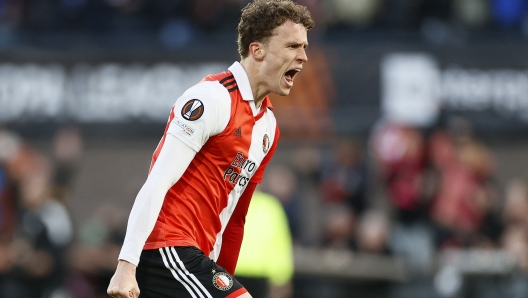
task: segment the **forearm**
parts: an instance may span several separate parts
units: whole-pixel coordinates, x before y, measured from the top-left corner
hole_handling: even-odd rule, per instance
[[[156,222],[163,203],[164,197],[167,191],[170,187],[165,190],[166,187],[158,185],[154,182],[154,178],[149,176],[146,182],[138,194],[135,201],[129,217],[125,239],[119,256],[119,260],[125,260],[135,265],[139,264],[139,257],[146,240],[153,229]]]

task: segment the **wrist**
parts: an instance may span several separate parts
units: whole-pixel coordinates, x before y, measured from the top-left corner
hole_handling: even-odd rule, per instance
[[[117,269],[117,270],[121,271],[130,272],[135,274],[135,273],[137,266],[133,264],[128,261],[120,259],[118,262]]]

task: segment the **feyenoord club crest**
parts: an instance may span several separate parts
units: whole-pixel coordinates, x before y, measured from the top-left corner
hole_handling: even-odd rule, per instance
[[[220,290],[225,291],[229,290],[233,285],[233,281],[232,277],[228,274],[224,272],[219,272],[214,275],[212,280],[213,284],[216,288]]]
[[[267,153],[270,147],[270,145],[269,138],[267,134],[265,134],[263,138],[263,152],[266,153]]]
[[[203,115],[204,109],[203,103],[200,100],[196,99],[191,99],[184,105],[181,111],[181,113],[182,117],[190,121],[194,121],[198,119]]]

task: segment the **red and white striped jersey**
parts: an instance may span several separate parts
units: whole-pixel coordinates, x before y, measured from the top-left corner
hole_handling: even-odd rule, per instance
[[[249,182],[260,183],[266,166],[274,153],[279,136],[279,132],[271,103],[268,97],[264,99],[260,109],[256,109],[247,73],[239,63],[235,62],[226,72],[208,76],[199,83],[189,89],[178,99],[173,107],[163,136],[152,158],[151,168],[155,164],[168,133],[173,135],[196,151],[196,155],[182,176],[167,192],[156,223],[145,244],[144,249],[155,249],[167,246],[196,246],[216,261],[222,248],[223,235],[240,198]]]

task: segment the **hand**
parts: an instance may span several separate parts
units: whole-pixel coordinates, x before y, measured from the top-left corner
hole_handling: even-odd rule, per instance
[[[140,292],[136,279],[135,275],[136,271],[136,265],[120,259],[115,273],[111,280],[107,290],[108,295],[115,298],[136,298],[139,296]]]

